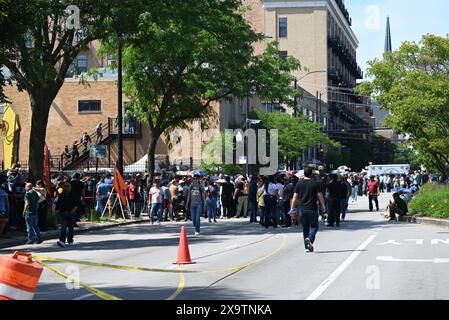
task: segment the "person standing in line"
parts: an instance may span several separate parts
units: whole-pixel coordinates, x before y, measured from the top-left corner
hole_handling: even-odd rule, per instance
[[[166,221],[172,221],[173,219],[171,208],[172,206],[172,201],[171,194],[170,190],[168,186],[168,182],[167,182],[163,184],[161,190],[162,188],[164,198],[163,201],[163,220]]]
[[[56,210],[58,211],[60,219],[61,227],[59,240],[57,241],[57,245],[62,248],[66,247],[66,243],[70,246],[72,246],[74,242],[74,228],[76,220],[76,216],[78,199],[74,198],[71,192],[71,183],[65,183],[62,187],[62,192],[58,196],[56,200]]]
[[[283,190],[282,203],[283,207],[283,211],[285,219],[285,223],[282,227],[286,228],[290,227],[292,224],[292,219],[289,213],[291,206],[291,202],[293,198],[296,184],[297,182],[297,176],[292,176],[294,177],[286,178],[286,185]]]
[[[278,192],[278,188],[275,183],[274,177],[270,176],[265,184],[265,193],[264,197],[265,209],[265,216],[264,220],[265,224],[265,228],[268,228],[271,220],[273,228],[277,228],[278,219],[277,214],[277,205],[279,197]]]
[[[276,186],[278,190],[278,194],[277,211],[277,217],[278,221],[276,221],[282,225],[286,225],[286,219],[284,215],[284,214],[287,215],[287,212],[284,212],[283,197],[284,186],[284,182],[282,177],[277,177],[276,180]]]
[[[362,197],[364,194],[364,177],[361,175],[359,175],[358,180],[359,184],[358,189],[358,196]]]
[[[74,162],[78,160],[79,156],[78,145],[78,141],[76,140],[75,139],[72,145],[72,148],[70,152],[72,158],[72,162]]]
[[[38,225],[38,208],[39,196],[37,192],[33,188],[33,184],[27,183],[25,186],[25,191],[26,191],[24,199],[25,203],[23,211],[23,218],[25,219],[27,230],[27,240],[28,240],[26,244],[32,244],[36,241],[39,245],[43,242]]]
[[[259,179],[257,194],[257,200],[259,211],[260,221],[261,226],[265,226],[265,206],[264,198],[265,192],[265,184],[268,183],[268,179],[266,177],[262,177],[264,178]]]
[[[321,206],[321,214],[325,214],[326,210],[326,206],[324,196],[320,184],[312,180],[313,174],[313,169],[308,167],[304,171],[304,178],[298,182],[295,188],[295,192],[291,206],[291,212],[294,212],[296,207],[299,207],[302,226],[303,224],[303,230],[304,244],[307,252],[314,252],[314,246],[319,227],[319,216],[317,203],[319,202]]]
[[[351,187],[346,176],[341,176],[340,179],[342,195],[341,196],[341,212],[342,216],[341,217],[341,221],[345,221],[346,215],[348,211],[349,198],[350,198],[352,192]]]
[[[85,196],[85,184],[80,180],[82,176],[78,173],[76,173],[72,176],[72,180],[70,181],[71,189],[72,196],[74,200],[77,207],[76,218],[75,227],[77,227],[77,222],[79,222],[81,218],[81,217],[84,213],[84,206],[82,202]]]
[[[102,177],[99,182],[97,186],[96,194],[97,198],[97,210],[101,216],[105,210],[106,205],[108,200],[109,193],[111,192],[112,186],[112,185],[105,182],[105,177]]]
[[[258,207],[257,196],[258,186],[257,182],[258,180],[257,176],[252,175],[254,176],[251,177],[249,188],[248,200],[250,213],[250,223],[257,223],[257,217]]]
[[[231,182],[230,181],[230,176],[226,176],[225,178],[226,182],[222,186],[222,196],[221,201],[222,199],[223,213],[223,217],[229,219],[232,217],[233,213],[233,198],[234,188]]]
[[[139,193],[138,186],[138,178],[134,176],[134,179],[129,183],[128,187],[128,191],[131,210],[131,213],[136,219],[140,217],[141,209],[138,202],[139,198],[138,191]]]
[[[244,177],[240,176],[236,181],[236,185],[234,193],[234,200],[237,205],[237,207],[236,218],[240,218],[242,216],[243,218],[247,218],[248,206],[248,186],[246,181]],[[243,209],[243,214],[242,212]]]
[[[355,175],[354,175],[351,180],[352,182],[352,202],[357,202],[358,192],[358,177]]]
[[[201,216],[202,212],[207,210],[206,205],[205,190],[200,184],[200,176],[195,175],[192,181],[192,185],[189,188],[187,198],[187,205],[190,209],[193,225],[195,229],[195,235],[200,235]]]
[[[217,186],[213,183],[212,183],[210,178],[208,178],[205,182],[206,201],[207,209],[207,215],[209,223],[213,222],[217,223],[216,217],[217,213],[217,209],[218,195],[219,191]]]
[[[102,128],[102,123],[98,123],[96,127],[96,142],[97,146],[103,139]]]
[[[376,210],[379,211],[379,204],[378,200],[379,192],[379,182],[375,180],[375,176],[371,176],[369,181],[368,183],[367,192],[369,199],[369,208],[370,212],[373,212],[373,204],[372,202],[374,201],[376,205]]]
[[[38,182],[37,180],[36,186],[34,189],[38,194],[39,198],[38,207],[38,222],[39,230],[42,232],[46,232],[48,229],[47,225],[48,205],[49,202],[48,195],[46,188],[43,182],[44,181],[39,180]]]
[[[328,219],[326,226],[329,227],[334,227],[334,223],[338,228],[340,225],[341,201],[341,198],[344,191],[342,186],[339,182],[338,176],[336,174],[332,174],[329,179],[331,179],[326,188],[327,192]]]
[[[148,195],[149,203],[150,221],[153,226],[154,221],[153,217],[156,212],[158,220],[158,225],[162,225],[162,211],[163,197],[163,193],[162,189],[160,185],[160,179],[156,178],[153,186],[149,191],[149,197]]]
[[[88,150],[88,145],[92,143],[91,139],[88,133],[86,132],[85,131],[81,140],[82,148],[82,154],[86,153]]]

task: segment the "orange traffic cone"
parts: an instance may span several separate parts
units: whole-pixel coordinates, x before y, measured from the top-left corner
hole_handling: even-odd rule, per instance
[[[43,267],[39,264],[33,261],[30,253],[15,252],[12,257],[0,257],[0,300],[32,300],[38,283],[43,270]]]
[[[178,258],[176,264],[192,264],[188,245],[187,235],[185,226],[183,226],[181,230],[181,234],[178,253]]]

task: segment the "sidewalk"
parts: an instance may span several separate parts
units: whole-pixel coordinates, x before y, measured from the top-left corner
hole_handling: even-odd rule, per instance
[[[407,217],[403,217],[398,221],[404,222],[417,224],[421,224],[435,226],[445,228],[449,228],[449,220],[425,217],[415,216],[405,216]]]
[[[74,228],[74,234],[79,234],[97,230],[112,228],[120,226],[143,223],[144,222],[149,222],[150,220],[147,214],[142,214],[142,219],[134,220],[128,220],[118,219],[113,221],[97,222],[78,222],[79,228]],[[26,243],[26,232],[13,232],[0,237],[0,249],[3,249],[23,245]],[[54,238],[55,242],[59,237],[60,230],[58,229],[56,230],[50,230],[46,232],[42,232],[42,237],[44,241],[53,240]]]

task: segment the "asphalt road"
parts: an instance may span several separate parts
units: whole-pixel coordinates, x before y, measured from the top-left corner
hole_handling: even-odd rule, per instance
[[[35,299],[44,300],[147,299],[156,300],[172,299],[189,300],[250,300],[254,299],[293,300],[380,300],[449,299],[449,230],[428,226],[397,223],[390,224],[377,212],[367,212],[368,198],[360,198],[358,203],[350,205],[350,211],[345,222],[338,228],[327,228],[321,222],[314,253],[305,252],[300,228],[278,229],[265,229],[241,219],[226,220],[212,225],[202,220],[202,235],[194,237],[191,224],[169,223],[160,226],[144,224],[126,226],[75,236],[76,246],[60,250],[52,240],[41,245],[23,246],[0,250],[0,254],[9,254],[15,250],[28,251],[39,257],[71,260],[67,261],[44,261],[47,265],[41,277]],[[175,263],[177,256],[181,225],[187,225],[190,253],[194,264],[178,267]],[[389,196],[383,195],[381,199],[381,209],[385,208]],[[77,280],[75,285],[64,276]],[[87,265],[83,262],[97,263],[103,265]]]

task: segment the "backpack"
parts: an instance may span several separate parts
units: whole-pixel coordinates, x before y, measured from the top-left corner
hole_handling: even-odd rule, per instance
[[[202,188],[199,186],[192,186],[190,190],[190,203],[202,203],[203,200],[202,195]]]

